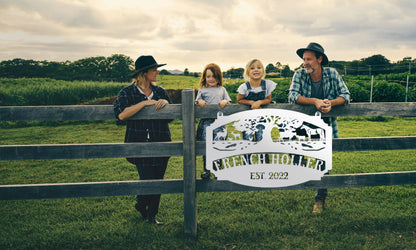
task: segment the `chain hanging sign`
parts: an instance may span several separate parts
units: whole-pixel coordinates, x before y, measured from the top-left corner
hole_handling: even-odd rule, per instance
[[[312,116],[290,110],[274,109],[260,109],[240,112],[224,117],[220,111],[217,118],[206,130],[206,166],[215,176],[218,180],[226,180],[243,185],[258,187],[284,187],[303,183],[312,180],[318,180],[332,168],[332,128],[322,120],[319,112]]]

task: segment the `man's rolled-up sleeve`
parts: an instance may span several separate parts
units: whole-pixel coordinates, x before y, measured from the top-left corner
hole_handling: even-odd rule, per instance
[[[288,100],[288,102],[292,104],[296,104],[297,100],[301,94],[300,90],[301,86],[300,81],[300,74],[298,70],[297,72],[295,72],[294,76],[293,76],[291,85],[289,89]]]
[[[338,95],[338,96],[343,97],[345,100],[344,106],[345,105],[350,103],[350,93],[345,83],[339,73],[336,74],[337,85],[338,91],[337,89]]]

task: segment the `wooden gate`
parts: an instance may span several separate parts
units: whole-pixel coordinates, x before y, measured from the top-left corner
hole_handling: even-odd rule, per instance
[[[0,200],[7,200],[58,198],[112,196],[149,194],[184,193],[184,230],[187,235],[197,237],[197,217],[196,196],[197,192],[249,191],[266,189],[239,185],[226,181],[196,179],[196,156],[205,154],[205,142],[195,142],[195,118],[215,118],[218,111],[226,115],[250,109],[245,105],[231,104],[222,109],[217,105],[211,105],[201,108],[194,104],[194,89],[184,89],[182,93],[182,104],[173,104],[155,112],[154,107],[146,107],[130,119],[182,119],[183,142],[123,143],[63,144],[41,145],[6,145],[0,146],[0,160],[6,161],[15,160],[44,159],[71,159],[145,157],[183,156],[184,179],[133,181],[99,182],[76,183],[0,185]],[[114,120],[113,107],[109,105],[88,106],[84,105],[72,106],[50,106],[0,107],[0,121],[37,121],[100,120]],[[331,175],[324,176],[321,181],[311,181],[295,186],[270,189],[277,190],[331,188],[416,184],[416,171],[399,172]],[[333,152],[416,149],[416,136],[400,137],[352,138],[333,139]],[[345,106],[337,106],[328,114],[321,115],[324,116],[416,116],[416,103],[355,103]],[[287,104],[271,104],[266,107],[291,110],[311,115],[315,113],[315,107]]]

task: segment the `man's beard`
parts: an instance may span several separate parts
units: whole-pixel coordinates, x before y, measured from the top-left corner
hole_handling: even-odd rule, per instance
[[[316,68],[314,68],[311,66],[309,67],[305,67],[306,72],[310,74],[314,72],[315,72]]]

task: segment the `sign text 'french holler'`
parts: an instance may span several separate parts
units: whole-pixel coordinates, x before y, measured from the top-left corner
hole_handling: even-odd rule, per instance
[[[274,109],[260,109],[240,112],[224,117],[220,111],[215,122],[208,127],[206,133],[206,161],[207,167],[215,176],[219,180],[225,180],[244,185],[258,187],[284,187],[303,183],[312,180],[318,180],[332,168],[332,128],[323,122],[319,112],[314,116],[288,110]]]

